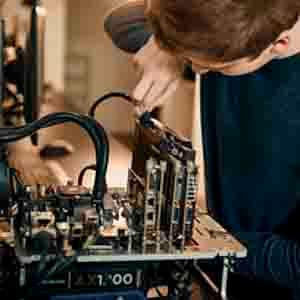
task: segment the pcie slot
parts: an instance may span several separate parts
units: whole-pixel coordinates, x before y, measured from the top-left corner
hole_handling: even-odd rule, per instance
[[[180,241],[180,246],[181,250],[184,250],[185,242],[191,238],[192,232],[193,221],[195,209],[197,190],[197,168],[194,162],[188,160],[185,164],[170,155],[169,158],[170,162],[173,166],[173,186],[172,199],[170,199],[171,211],[169,235],[169,248],[176,242]]]
[[[145,185],[144,180],[137,175],[132,169],[129,169],[128,178],[128,183],[127,188],[130,206],[132,207],[131,217],[127,220],[129,221],[128,226],[129,229],[128,232],[129,241],[128,246],[128,251],[131,252],[133,247],[140,247],[139,243],[142,241],[142,237],[143,231],[142,233],[140,229],[142,221],[138,212],[142,209],[144,209],[145,195]],[[137,243],[135,242],[135,238],[137,238]]]
[[[160,187],[158,193],[158,202],[157,215],[156,234],[156,250],[159,251],[160,251],[161,239],[161,225],[162,209],[164,194],[164,188],[165,178],[167,167],[167,163],[164,161],[160,161]]]
[[[127,195],[128,193],[129,197],[134,196],[137,194],[137,185],[139,185],[144,187],[145,185],[144,181],[131,169],[130,168],[128,173],[127,188]]]
[[[144,222],[143,245],[143,249],[145,253],[148,245],[152,245],[155,244],[156,236],[155,226],[157,217],[156,210],[158,201],[157,196],[157,186],[160,186],[158,180],[159,182],[159,165],[154,158],[150,158],[146,163],[146,181],[145,192],[144,215]]]
[[[174,171],[173,191],[172,196],[171,203],[171,214],[169,224],[170,222],[169,233],[169,249],[170,247],[171,249],[175,242],[177,237],[178,229],[180,228],[181,212],[180,197],[181,199],[180,191],[178,191],[182,189],[182,183],[184,179],[183,176],[182,171],[182,166],[181,162],[173,158],[171,158],[171,162],[173,163]]]
[[[183,251],[184,250],[184,246],[186,241],[192,238],[192,233],[195,211],[196,204],[197,188],[197,168],[195,164],[193,162],[189,161],[188,163],[187,161],[186,172],[186,180],[185,193],[186,191],[184,202],[183,223],[182,230],[182,234],[184,237],[181,247]]]

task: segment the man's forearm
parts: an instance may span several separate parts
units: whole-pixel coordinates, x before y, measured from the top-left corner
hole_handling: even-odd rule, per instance
[[[300,247],[298,243],[294,241],[286,239],[278,235],[275,235],[271,233],[245,233],[247,234],[242,234],[244,242],[248,249],[248,255],[246,259],[239,260],[236,265],[236,271],[245,275],[275,283],[278,285],[294,290],[300,287]]]

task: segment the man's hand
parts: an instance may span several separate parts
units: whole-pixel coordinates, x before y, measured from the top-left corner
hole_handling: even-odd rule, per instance
[[[40,157],[39,148],[31,144],[19,142],[20,143],[11,144],[9,147],[9,165],[18,171],[23,182],[27,185],[46,184],[50,184],[59,183],[58,180],[51,171],[47,165]]]
[[[141,79],[133,92],[132,96],[140,102],[136,109],[137,114],[139,115],[146,111],[151,111],[156,107],[160,106],[165,103],[168,98],[173,94],[183,81],[182,74],[183,66],[177,58],[165,52],[159,48],[152,36],[147,43],[134,57],[134,61],[141,73]]]

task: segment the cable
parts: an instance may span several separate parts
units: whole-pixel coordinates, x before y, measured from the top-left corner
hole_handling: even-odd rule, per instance
[[[124,99],[128,102],[133,104],[137,104],[137,100],[126,94],[121,92],[112,92],[104,95],[94,102],[89,111],[88,115],[94,118],[95,118],[95,115],[97,107],[102,103],[107,100],[111,98],[115,98],[115,97]],[[151,112],[147,111],[146,110],[139,118],[140,123],[146,128],[153,128],[154,124],[152,119]]]
[[[40,129],[49,127],[68,122],[73,122],[79,125],[84,129],[85,129],[93,141],[96,152],[96,174],[94,183],[93,194],[96,206],[102,207],[102,201],[105,191],[105,177],[107,169],[109,154],[109,142],[105,131],[99,122],[90,117],[72,113],[54,113],[40,119],[24,126],[15,128],[0,128],[0,143],[11,143],[31,135]]]
[[[94,102],[89,111],[88,115],[94,118],[95,118],[95,113],[98,106],[99,105],[105,101],[111,98],[122,98],[131,103],[134,103],[135,101],[133,98],[126,94],[121,92],[113,92],[104,95]]]
[[[96,165],[92,164],[94,165],[89,165],[82,169],[78,177],[78,185],[81,186],[83,185],[83,180],[85,175],[88,170],[91,170],[96,171]]]

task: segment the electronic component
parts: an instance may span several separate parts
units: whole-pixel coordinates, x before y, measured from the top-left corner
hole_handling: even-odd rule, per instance
[[[195,163],[195,154],[190,142],[175,135],[169,130],[164,131],[163,126],[156,121],[151,127],[145,128],[137,121],[135,134],[136,144],[136,149],[133,154],[132,170],[130,172],[129,180],[132,180],[132,174],[135,174],[134,182],[145,182],[146,197],[159,204],[155,212],[150,212],[150,216],[157,217],[158,215],[160,236],[159,239],[163,238],[170,248],[175,246],[183,250],[186,242],[192,239],[193,229],[193,221],[196,207],[197,185],[197,167]],[[145,212],[145,224],[149,215]],[[148,206],[145,204],[145,210],[149,210]],[[130,195],[135,194],[130,190]],[[169,145],[167,148],[163,145]],[[143,237],[147,240],[147,236]]]
[[[70,299],[83,295],[117,295],[123,297],[131,290],[143,295],[154,289],[161,296],[160,286],[167,290],[166,294],[170,299],[183,300],[190,298],[191,273],[194,261],[202,258],[209,259],[219,255],[226,257],[233,253],[241,257],[245,256],[244,248],[234,239],[218,233],[222,230],[204,226],[196,211],[197,179],[198,175],[194,149],[189,141],[177,135],[157,121],[149,118],[145,114],[143,121],[136,121],[135,147],[133,154],[132,165],[129,171],[127,190],[107,189],[105,179],[108,157],[108,142],[105,132],[99,123],[89,117],[65,113],[60,113],[47,116],[24,127],[5,130],[0,130],[0,143],[13,142],[28,135],[33,134],[36,130],[68,121],[75,122],[87,130],[93,140],[96,150],[96,165],[88,166],[82,171],[77,185],[71,182],[63,186],[41,186],[33,187],[23,186],[16,171],[7,172],[7,184],[10,194],[2,209],[0,222],[3,226],[3,242],[9,243],[14,250],[19,264],[18,273],[19,279],[17,292],[22,291],[22,299],[30,300],[45,299],[62,299],[64,295]],[[96,171],[94,187],[90,190],[82,185],[84,174],[88,169]],[[218,243],[207,244],[207,250],[203,251],[204,245],[200,243],[208,237]],[[224,244],[219,245],[221,237]]]
[[[127,190],[108,189],[105,181],[109,152],[108,138],[100,123],[93,119],[97,105],[113,97],[121,98],[136,105],[136,100],[123,93],[110,93],[98,99],[92,107],[88,116],[66,113],[52,114],[22,127],[0,129],[1,162],[0,167],[1,188],[0,223],[0,292],[3,299],[24,300],[61,300],[65,299],[142,300],[152,297],[176,300],[190,300],[193,264],[197,259],[211,259],[219,255],[224,257],[224,284],[232,256],[245,257],[245,250],[237,241],[218,226],[208,216],[196,213],[197,169],[195,162],[195,152],[190,141],[180,136],[156,120],[152,119],[150,112],[146,112],[136,123],[135,146],[131,168],[129,172]],[[93,142],[96,151],[96,164],[87,167],[80,173],[77,185],[71,182],[63,186],[24,186],[18,175],[18,171],[9,169],[6,163],[5,145],[29,136],[35,137],[37,130],[65,122],[76,123],[86,130]],[[15,114],[15,109],[24,106],[25,119],[30,122],[36,119],[40,92],[42,64],[41,58],[43,31],[38,31],[40,0],[26,1],[32,6],[30,31],[26,51],[20,51],[17,61],[3,67],[3,56],[0,63],[8,81],[15,84],[18,92],[24,95],[25,103],[18,102],[16,95],[9,95],[17,100],[7,113]],[[86,170],[94,170],[96,174],[93,189],[88,189],[82,186]],[[5,85],[1,71],[1,91]],[[5,33],[1,27],[0,34]]]

